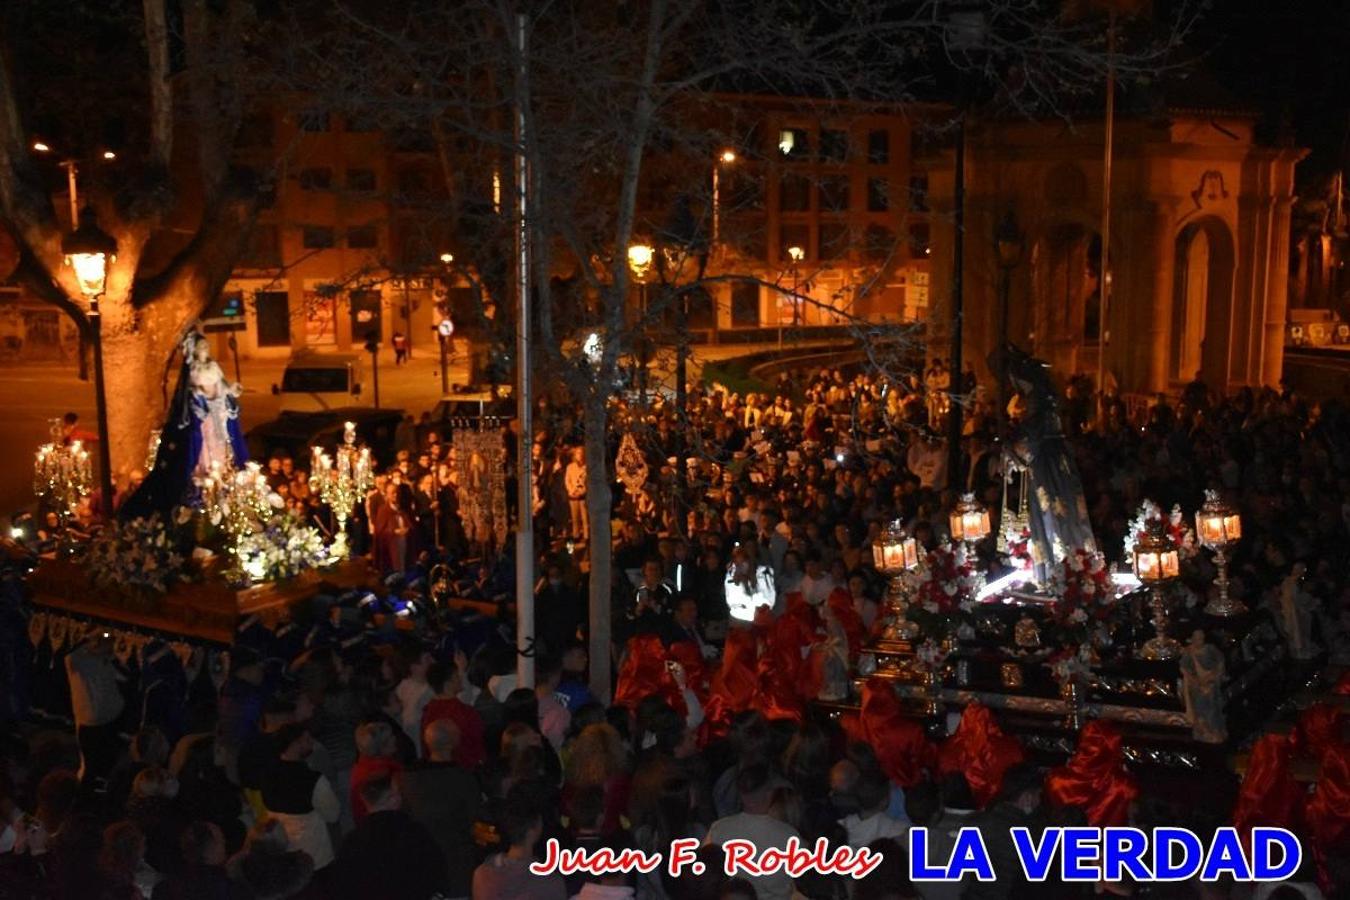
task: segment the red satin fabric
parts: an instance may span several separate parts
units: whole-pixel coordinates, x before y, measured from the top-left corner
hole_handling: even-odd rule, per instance
[[[864,684],[861,709],[855,724],[851,721],[844,724],[852,739],[866,742],[874,749],[884,772],[892,781],[906,788],[919,783],[936,765],[936,748],[926,737],[922,727],[914,720],[906,717],[892,685],[885,679],[874,676]]]
[[[683,716],[688,711],[682,692],[666,666],[667,656],[665,647],[657,635],[640,635],[629,639],[626,656],[619,671],[613,703],[634,711],[643,699],[654,694],[660,696],[674,709]]]
[[[698,699],[701,706],[707,704],[709,696],[708,669],[698,645],[691,641],[678,641],[670,645],[666,652],[668,659],[678,662],[686,673],[686,684]]]
[[[1339,743],[1328,748],[1321,758],[1321,773],[1307,807],[1307,821],[1314,846],[1320,856],[1325,857],[1333,853],[1342,852],[1350,833],[1350,744]]]
[[[1294,753],[1312,756],[1315,759],[1320,759],[1327,750],[1342,743],[1342,734],[1344,730],[1345,714],[1341,708],[1327,703],[1317,703],[1303,711],[1300,715],[1292,737]]]
[[[1080,734],[1078,749],[1065,766],[1055,768],[1046,776],[1045,789],[1047,800],[1054,805],[1081,807],[1091,825],[1100,827],[1125,825],[1128,821],[1130,803],[1140,794],[1137,783],[1124,767],[1121,735],[1116,727],[1103,720],[1093,720],[1086,725]]]
[[[1023,748],[1015,737],[1002,732],[991,710],[976,701],[966,707],[956,732],[941,745],[938,757],[938,771],[944,775],[959,772],[964,774],[978,807],[983,809],[998,796],[1006,771],[1026,759]]]
[[[1259,738],[1253,746],[1245,775],[1233,813],[1233,823],[1240,834],[1247,835],[1253,827],[1280,827],[1296,830],[1300,825],[1306,791],[1299,786],[1291,774],[1290,762],[1292,743],[1287,735],[1267,734]]]
[[[735,714],[750,708],[757,684],[757,665],[758,649],[756,635],[750,629],[736,628],[728,631],[720,669],[711,676],[708,701],[705,705],[704,723],[700,731],[700,742],[704,744],[725,735]]]
[[[794,605],[769,628],[764,651],[757,663],[757,688],[753,702],[754,707],[770,719],[789,719],[800,722],[803,717],[807,698],[804,694],[809,668],[803,653],[814,643],[819,625],[819,616],[816,610],[802,602]]]

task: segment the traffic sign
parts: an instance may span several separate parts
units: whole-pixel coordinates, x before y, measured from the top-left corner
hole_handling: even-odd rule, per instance
[[[247,330],[247,320],[241,316],[222,316],[202,320],[201,324],[203,333],[215,333],[238,332]]]
[[[448,338],[452,336],[454,332],[454,327],[451,319],[445,318],[440,321],[437,326],[437,330],[440,336],[444,338]]]

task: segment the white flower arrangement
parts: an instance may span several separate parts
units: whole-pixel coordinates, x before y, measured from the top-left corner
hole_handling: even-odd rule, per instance
[[[293,515],[276,516],[260,530],[242,535],[236,546],[236,554],[244,573],[251,581],[280,580],[293,577],[309,569],[325,565],[333,558],[318,528],[305,523]]]
[[[1131,520],[1123,541],[1124,559],[1126,565],[1132,564],[1136,542],[1146,533],[1150,522],[1160,522],[1176,546],[1180,560],[1194,558],[1199,551],[1194,532],[1177,503],[1165,516],[1159,505],[1150,499],[1145,499],[1141,504],[1134,519]]]
[[[187,557],[179,552],[178,541],[171,535],[162,519],[157,514],[146,518],[137,518],[128,522],[117,522],[106,527],[87,546],[81,559],[95,585],[106,588],[129,587],[164,593],[173,583],[184,579]]]

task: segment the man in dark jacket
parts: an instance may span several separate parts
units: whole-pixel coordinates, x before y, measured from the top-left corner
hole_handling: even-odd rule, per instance
[[[460,734],[452,720],[441,719],[428,724],[423,737],[428,761],[413,766],[402,774],[399,786],[404,810],[429,832],[443,855],[446,867],[446,878],[443,893],[451,897],[469,896],[476,859],[471,830],[479,810],[481,794],[477,777],[453,763]]]
[[[388,777],[368,782],[362,790],[362,799],[372,811],[344,840],[334,867],[334,876],[330,882],[331,894],[339,900],[428,900],[442,892],[445,881],[445,862],[435,841],[427,828],[403,810],[400,789]],[[468,896],[467,890],[452,896]]]

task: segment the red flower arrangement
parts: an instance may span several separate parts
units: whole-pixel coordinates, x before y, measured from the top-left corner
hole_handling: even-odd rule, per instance
[[[965,548],[944,542],[928,554],[912,599],[914,618],[927,634],[954,634],[974,610],[977,595],[981,585],[981,578],[969,559]]]

